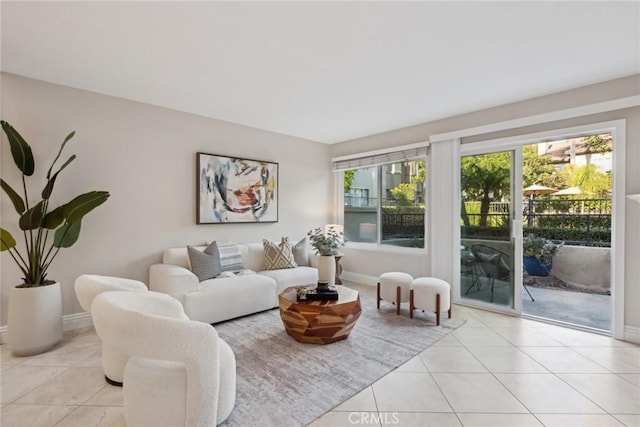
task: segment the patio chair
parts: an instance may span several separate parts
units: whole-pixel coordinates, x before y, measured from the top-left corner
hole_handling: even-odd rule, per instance
[[[477,274],[480,274],[488,279],[490,287],[490,302],[493,302],[494,290],[496,280],[510,282],[511,278],[511,257],[506,253],[488,245],[480,244],[476,244],[471,247],[471,251],[474,257],[476,269],[473,271]],[[535,301],[524,282],[523,287],[532,301]]]

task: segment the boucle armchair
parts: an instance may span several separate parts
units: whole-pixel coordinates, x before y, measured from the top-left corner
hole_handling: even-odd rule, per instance
[[[177,300],[168,295],[151,291],[134,297],[128,292],[109,292],[98,295],[91,306],[96,330],[103,342],[111,343],[130,356],[125,368],[123,389],[124,397],[124,415],[126,424],[132,426],[214,426],[224,421],[230,414],[235,403],[236,377],[235,357],[230,347],[218,337],[216,330],[209,324],[189,320]]]
[[[78,277],[75,282],[74,287],[76,295],[81,306],[86,311],[91,313],[91,305],[96,296],[104,292],[117,291],[140,292],[147,292],[148,290],[145,284],[140,281],[110,276],[84,274]],[[102,345],[102,363],[106,381],[110,384],[118,386],[122,385],[124,369],[128,357],[127,357],[104,342]]]

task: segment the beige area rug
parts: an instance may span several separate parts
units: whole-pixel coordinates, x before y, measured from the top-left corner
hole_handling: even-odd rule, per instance
[[[375,298],[361,291],[362,314],[348,339],[327,345],[302,344],[290,337],[285,331],[277,309],[215,325],[219,335],[234,349],[237,365],[237,391],[235,408],[223,425],[231,427],[240,426],[301,426],[307,424],[352,396],[392,370],[401,365],[464,323],[459,319],[443,320],[440,327],[435,326],[434,317],[420,313],[409,320],[408,310],[404,309],[400,316],[396,316],[394,306],[386,302],[380,310],[376,309]]]

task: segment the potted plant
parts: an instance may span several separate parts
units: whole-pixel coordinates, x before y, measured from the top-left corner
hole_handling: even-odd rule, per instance
[[[16,130],[4,120],[0,123],[9,143],[12,157],[22,176],[22,195],[18,194],[4,179],[0,179],[1,187],[12,203],[19,217],[17,227],[21,232],[24,245],[24,251],[18,250],[16,240],[11,233],[4,228],[0,228],[0,251],[7,251],[23,274],[22,283],[13,288],[10,294],[8,316],[8,346],[16,355],[27,355],[43,352],[55,345],[62,337],[62,307],[60,283],[48,278],[47,273],[60,250],[72,246],[78,239],[83,217],[108,199],[109,193],[105,191],[93,191],[82,194],[62,205],[54,208],[50,207],[51,196],[58,176],[77,156],[72,154],[55,172],[54,167],[59,159],[66,144],[76,134],[72,131],[64,140],[46,175],[46,182],[38,199],[30,201],[26,180],[27,176],[33,175],[35,170],[35,161],[30,146]]]
[[[559,250],[563,243],[555,244],[551,240],[541,237],[537,237],[533,234],[528,234],[523,241],[523,263],[528,274],[534,276],[548,276],[551,270],[553,257]]]
[[[343,233],[336,231],[333,227],[329,227],[326,232],[320,228],[313,229],[307,233],[312,245],[316,252],[320,256],[318,260],[318,282],[320,286],[331,286],[335,285],[336,266],[335,257],[340,251],[340,247],[344,246]]]

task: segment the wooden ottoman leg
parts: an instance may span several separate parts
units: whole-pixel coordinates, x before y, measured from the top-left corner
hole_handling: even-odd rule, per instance
[[[414,303],[414,291],[412,288],[410,291],[410,317],[412,320],[413,316],[413,312],[415,308]]]
[[[400,313],[401,294],[401,287],[399,286],[397,286],[396,298],[397,304],[397,315],[401,314]]]
[[[437,294],[436,297],[436,323],[438,327],[440,324],[440,294]]]
[[[381,308],[380,307],[380,282],[378,282],[377,285],[377,309]]]

